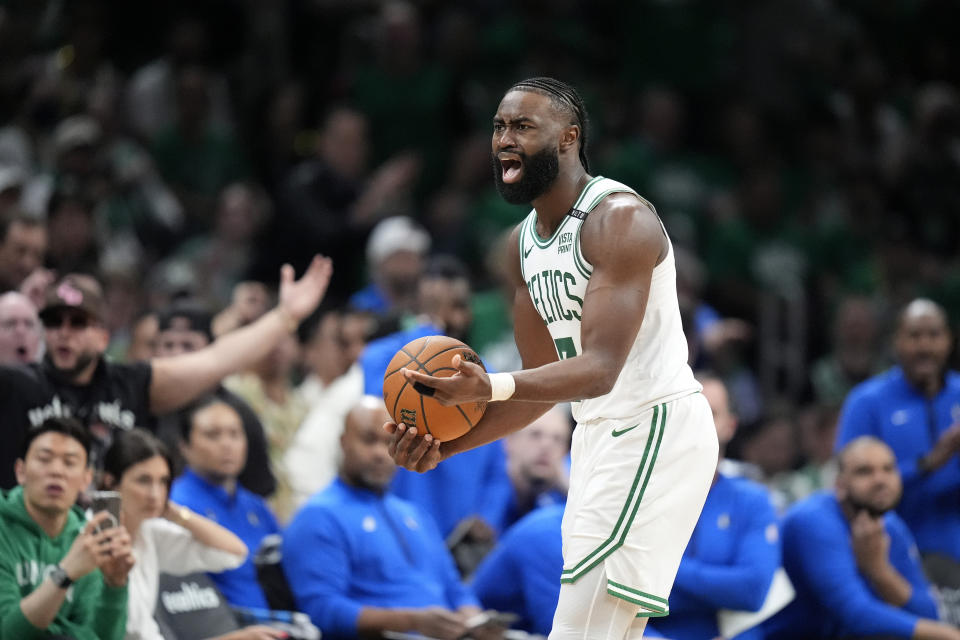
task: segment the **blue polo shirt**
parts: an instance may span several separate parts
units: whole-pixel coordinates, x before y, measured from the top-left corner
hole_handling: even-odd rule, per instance
[[[960,561],[960,458],[955,456],[939,469],[930,473],[923,473],[916,468],[918,460],[930,451],[943,432],[960,420],[960,374],[951,371],[946,374],[944,387],[934,398],[927,398],[910,385],[900,367],[895,367],[860,384],[851,391],[844,405],[839,424],[836,451],[858,436],[872,435],[886,442],[895,453],[903,481],[903,495],[897,511],[910,529],[921,553],[940,552]]]
[[[670,615],[650,622],[666,637],[678,640],[695,640],[718,637],[717,612],[722,609],[758,611],[763,603],[775,572],[782,563],[777,517],[768,489],[745,478],[728,477],[720,474],[711,488],[697,524],[684,553],[669,600]],[[755,627],[735,636],[737,640],[763,638],[761,630]]]
[[[209,575],[231,606],[270,608],[258,581],[253,559],[264,537],[271,534],[279,533],[279,525],[263,498],[239,486],[232,496],[220,486],[209,483],[188,468],[184,473],[173,482],[170,494],[172,500],[218,523],[238,536],[246,545],[249,551],[245,561],[239,568]]]
[[[434,518],[442,535],[447,536],[462,519],[472,516],[479,516],[498,532],[503,522],[513,490],[506,472],[505,452],[501,441],[496,441],[459,454],[427,473],[418,473],[399,468],[392,484],[392,491],[400,497],[412,501]],[[383,376],[390,361],[399,349],[414,339],[442,333],[435,325],[424,324],[369,342],[359,360],[364,376],[364,393],[370,395],[382,397]]]
[[[889,560],[892,565],[912,586],[912,597],[906,604],[898,608],[884,602],[859,572],[852,545],[850,527],[834,494],[823,491],[797,503],[789,510],[782,524],[784,565],[796,591],[796,599],[764,625],[770,640],[810,640],[820,638],[870,637],[874,636],[910,638],[919,618],[937,619],[937,608],[921,566],[916,546],[908,529],[895,512],[884,514],[884,526],[890,540]]]
[[[391,494],[380,495],[368,490],[349,486],[338,478],[327,488],[310,498],[294,516],[283,537],[283,568],[299,610],[307,613],[327,638],[355,638],[357,619],[363,607],[416,608],[439,606],[453,610],[466,605],[479,605],[472,591],[461,582],[453,561],[432,519],[414,505]]]
[[[534,510],[508,529],[498,544],[483,561],[475,573],[473,587],[484,607],[516,613],[521,617],[517,627],[533,633],[549,635],[559,595],[562,565],[561,523],[565,505],[558,504]]]
[[[521,617],[514,628],[546,636],[550,633],[561,586],[560,577],[563,568],[561,526],[564,504],[555,504],[534,510],[522,518],[504,534],[497,546],[490,552],[475,572],[472,586],[485,607],[515,613]],[[643,638],[664,637],[649,625]]]

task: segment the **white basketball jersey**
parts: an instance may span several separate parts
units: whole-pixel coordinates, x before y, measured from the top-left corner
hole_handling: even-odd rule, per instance
[[[646,408],[702,389],[687,363],[688,349],[682,327],[676,288],[676,274],[673,249],[668,239],[668,255],[654,268],[645,314],[638,334],[614,387],[606,395],[573,403],[573,414],[578,423],[600,419],[628,419],[638,415]],[[634,190],[618,182],[598,176],[588,183],[571,210],[550,238],[542,239],[536,232],[537,211],[533,209],[522,223],[519,238],[522,273],[533,303],[546,324],[561,359],[575,357],[581,353],[581,317],[585,294],[594,267],[583,257],[580,242],[581,227],[592,210],[611,193],[626,192],[639,196]]]

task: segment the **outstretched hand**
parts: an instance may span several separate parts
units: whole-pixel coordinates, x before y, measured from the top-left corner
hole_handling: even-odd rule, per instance
[[[482,366],[465,360],[459,355],[455,355],[452,360],[452,365],[458,369],[457,373],[448,377],[435,377],[410,369],[404,369],[403,374],[406,378],[414,383],[414,389],[420,394],[434,397],[441,405],[448,406],[457,405],[472,402],[483,402],[491,400],[491,386],[489,377]]]
[[[389,453],[398,465],[408,470],[423,473],[436,467],[442,459],[440,448],[441,443],[429,434],[419,436],[415,427],[409,428],[405,425],[388,422],[383,425],[383,429],[394,436],[389,446]]]
[[[299,322],[303,320],[313,312],[323,298],[328,286],[333,269],[332,262],[329,258],[317,255],[312,260],[307,270],[299,280],[294,280],[294,268],[286,263],[281,269],[281,275],[278,306],[286,311],[294,319]]]

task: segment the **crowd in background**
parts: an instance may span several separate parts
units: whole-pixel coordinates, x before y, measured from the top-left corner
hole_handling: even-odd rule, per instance
[[[39,315],[66,273],[91,274],[109,339],[103,350],[113,362],[133,362],[193,352],[263,317],[276,304],[278,273],[285,262],[302,274],[315,253],[332,257],[334,273],[319,309],[259,361],[228,377],[213,393],[238,416],[247,445],[237,480],[253,496],[266,497],[278,531],[309,497],[335,480],[342,457],[340,433],[361,395],[380,393],[376,359],[399,340],[439,332],[464,339],[497,371],[520,368],[513,341],[503,257],[505,236],[526,210],[504,203],[493,187],[489,141],[491,117],[505,87],[524,77],[550,74],[578,87],[591,115],[588,155],[594,172],[625,182],[654,203],[673,241],[692,366],[724,381],[739,422],[720,468],[765,484],[778,511],[835,482],[835,447],[850,440],[836,429],[850,390],[905,358],[891,348],[900,310],[920,296],[942,306],[947,333],[960,322],[960,48],[954,35],[960,8],[946,0],[735,0],[546,1],[212,0],[139,5],[105,0],[0,1],[0,292],[22,292],[0,297],[0,359],[5,364],[40,362],[45,349]],[[475,453],[461,484],[500,501],[450,494],[434,505],[434,481],[397,475],[399,495],[431,513],[442,536],[454,536],[456,565],[467,574],[509,526],[550,490],[511,499],[509,486],[521,487],[509,447]],[[183,417],[171,414],[144,425],[169,446],[172,475],[185,469]],[[564,481],[541,469],[561,494]]]

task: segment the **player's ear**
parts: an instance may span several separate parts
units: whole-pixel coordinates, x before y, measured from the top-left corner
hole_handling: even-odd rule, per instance
[[[576,152],[580,137],[580,126],[573,124],[566,127],[562,130],[560,141],[560,151],[563,152],[571,151]]]

